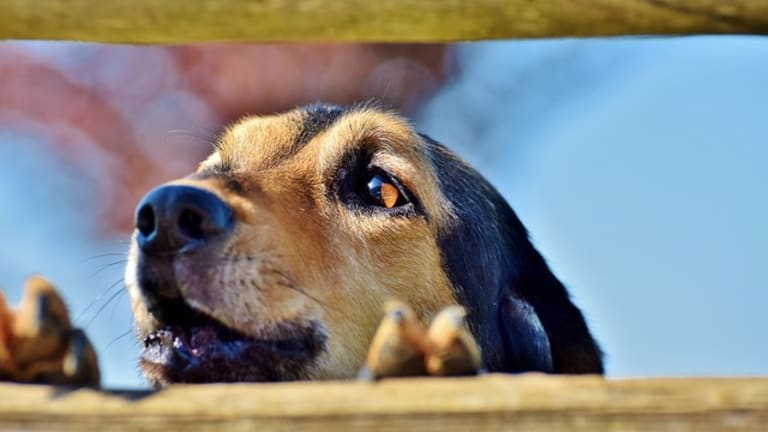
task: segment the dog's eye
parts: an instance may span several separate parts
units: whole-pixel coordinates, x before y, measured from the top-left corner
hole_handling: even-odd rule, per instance
[[[387,208],[392,208],[409,203],[405,196],[395,184],[388,178],[380,174],[372,174],[366,184],[367,191],[370,202],[375,205]]]

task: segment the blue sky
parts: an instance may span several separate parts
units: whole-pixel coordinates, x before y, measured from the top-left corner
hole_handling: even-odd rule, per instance
[[[420,126],[476,164],[506,196],[530,231],[533,239],[586,314],[607,355],[608,374],[617,376],[717,374],[768,374],[768,313],[768,151],[768,42],[763,38],[733,37],[702,37],[660,40],[635,39],[490,43],[465,47],[466,77],[435,99],[420,117]],[[473,130],[462,119],[466,112],[476,113]]]

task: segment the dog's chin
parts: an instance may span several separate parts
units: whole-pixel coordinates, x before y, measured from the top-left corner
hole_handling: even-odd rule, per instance
[[[168,289],[178,285],[179,258],[139,255],[135,266],[128,269],[134,276],[136,302],[137,330],[142,346],[139,363],[144,376],[155,387],[176,383],[259,382],[291,381],[311,379],[327,346],[327,334],[321,322],[300,318],[275,323],[270,320],[261,329],[245,331],[230,327],[192,306],[180,296],[177,289]],[[186,265],[193,269],[194,260]]]
[[[288,381],[309,379],[318,358],[325,348],[325,337],[320,324],[315,322],[303,323],[284,323],[274,327],[259,338],[252,337],[227,327],[205,314],[192,310],[189,306],[176,304],[176,316],[183,316],[170,324],[162,324],[146,332],[144,336],[140,365],[145,376],[152,385],[159,386],[175,383],[256,382]],[[185,312],[179,315],[179,308]]]

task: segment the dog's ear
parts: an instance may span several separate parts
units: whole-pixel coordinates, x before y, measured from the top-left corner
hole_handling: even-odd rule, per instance
[[[499,311],[499,322],[504,343],[506,369],[513,371],[536,371],[549,373],[554,372],[551,347],[548,336],[538,316],[532,306],[525,301],[509,294],[501,300]]]
[[[485,366],[491,371],[517,372],[524,371],[602,373],[601,354],[589,332],[579,310],[572,304],[565,288],[555,277],[529,240],[526,229],[503,198],[482,176],[442,145],[422,135],[428,147],[431,160],[438,174],[442,191],[453,207],[454,220],[440,231],[438,240],[443,256],[443,267],[454,287],[459,301],[467,308],[469,326],[481,347]]]

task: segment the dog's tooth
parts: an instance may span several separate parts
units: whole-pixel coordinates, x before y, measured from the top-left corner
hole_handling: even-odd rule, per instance
[[[154,335],[149,334],[151,335],[146,336],[143,341],[143,344],[145,348],[149,347],[155,339]]]
[[[179,337],[175,337],[173,340],[172,344],[173,348],[177,349],[181,349],[184,348],[184,344],[181,338]]]

